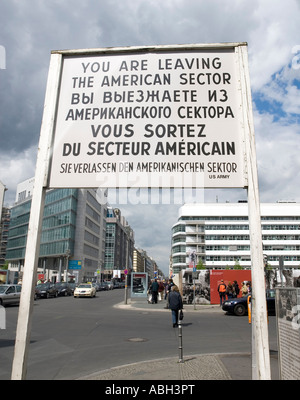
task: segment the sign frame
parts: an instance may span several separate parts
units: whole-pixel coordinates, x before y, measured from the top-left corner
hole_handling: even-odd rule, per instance
[[[270,379],[270,361],[268,335],[266,301],[264,282],[264,264],[262,246],[262,239],[256,156],[249,73],[248,66],[247,43],[240,43],[201,44],[191,45],[155,46],[61,51],[52,51],[50,61],[44,108],[36,166],[35,179],[26,248],[22,290],[19,312],[14,356],[12,370],[12,379],[25,379],[26,374],[29,342],[32,322],[33,300],[36,273],[38,264],[41,228],[46,190],[49,188],[50,168],[53,156],[54,133],[57,121],[57,112],[59,108],[59,91],[62,75],[63,58],[68,56],[89,55],[97,53],[109,55],[126,54],[130,51],[148,53],[152,52],[191,51],[202,49],[209,51],[231,49],[236,53],[239,73],[241,95],[240,96],[242,115],[240,122],[244,133],[245,149],[244,162],[246,166],[247,176],[244,176],[243,187],[247,189],[248,199],[250,240],[252,269],[252,311],[253,359],[257,365],[253,365],[252,369],[255,373],[254,379]],[[201,182],[196,181],[195,188],[202,187]]]
[[[241,83],[244,72],[240,49],[246,43],[222,43],[224,44],[131,47],[103,49],[52,51],[51,57],[55,55],[61,57],[57,105],[54,114],[55,120],[48,187],[158,188],[247,188],[246,152],[244,136],[247,124],[242,111],[243,95]],[[133,112],[129,123],[125,113],[137,109],[148,110],[141,115]],[[133,71],[123,71],[123,62],[127,68],[134,63]],[[106,64],[106,70],[111,69],[108,73],[101,71],[100,63]],[[162,106],[162,98],[167,99],[167,106]],[[169,80],[162,84],[163,76],[167,76]],[[150,77],[155,82],[144,83]],[[137,79],[143,82],[137,86]],[[230,110],[224,117],[225,109]],[[108,110],[113,110],[108,118]],[[155,109],[155,117],[150,111]],[[180,68],[176,67],[180,59]],[[154,76],[160,85],[156,85]],[[115,109],[119,112],[116,116]]]

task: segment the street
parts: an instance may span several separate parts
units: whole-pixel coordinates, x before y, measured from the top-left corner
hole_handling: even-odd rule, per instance
[[[166,357],[176,357],[178,353],[178,330],[172,327],[170,310],[154,311],[157,305],[143,310],[113,307],[118,304],[124,304],[124,289],[97,292],[97,298],[84,298],[62,297],[35,301],[29,354],[27,380],[52,380],[75,379],[116,366],[147,360],[153,360]],[[226,315],[219,307],[211,310],[195,311],[190,308],[186,310],[183,322],[183,355],[218,353],[251,353],[251,327],[248,322],[248,318]],[[10,379],[17,319],[19,306],[6,307],[6,329],[0,330],[0,380]],[[276,326],[275,317],[271,316],[269,320],[269,339],[271,351],[277,351]]]

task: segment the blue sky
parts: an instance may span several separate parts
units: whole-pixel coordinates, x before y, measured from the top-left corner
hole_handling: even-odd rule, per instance
[[[78,0],[2,0],[0,7],[0,46],[5,49],[5,69],[0,69],[0,179],[8,188],[5,197],[5,204],[12,204],[15,199],[16,184],[34,176],[36,157],[51,50],[124,46],[161,45],[195,43],[248,42],[249,60],[261,202],[274,202],[282,199],[300,201],[300,130],[299,125],[300,103],[300,39],[299,35],[300,5],[299,0],[255,0],[251,2],[242,0],[87,0],[83,2]],[[177,193],[175,204],[137,205],[117,205],[135,231],[136,246],[144,248],[166,271],[170,252],[170,228],[176,221],[181,201],[236,201],[247,196],[243,190],[208,190],[193,197]]]

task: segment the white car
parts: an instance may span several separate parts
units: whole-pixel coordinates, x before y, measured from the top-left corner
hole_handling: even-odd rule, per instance
[[[75,288],[74,293],[74,298],[79,297],[95,297],[96,295],[96,291],[95,287],[91,284],[87,283],[83,283],[81,284]]]
[[[7,304],[19,304],[20,300],[21,292],[21,285],[16,285],[2,284],[4,285],[0,285],[0,306],[3,306]]]
[[[107,286],[108,290],[112,290],[114,287],[114,285],[112,281],[104,281],[103,283]]]

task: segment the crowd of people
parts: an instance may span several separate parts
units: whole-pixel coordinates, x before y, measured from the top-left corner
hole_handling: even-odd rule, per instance
[[[150,284],[148,290],[148,294],[149,296],[148,301],[153,304],[155,304],[159,301],[166,300],[166,308],[170,309],[172,313],[172,321],[173,327],[177,327],[178,325],[179,312],[183,309],[183,302],[178,286],[174,284],[172,279],[166,280],[158,280],[156,277]],[[225,300],[233,298],[237,298],[241,293],[241,296],[246,296],[251,293],[251,282],[247,281],[243,281],[240,288],[238,283],[235,279],[233,282],[228,282],[227,286],[222,278],[217,290],[219,294],[220,300],[220,306],[222,306]]]
[[[237,281],[235,280],[232,282],[228,282],[227,286],[222,278],[222,280],[218,286],[218,291],[220,298],[220,307],[226,299],[237,298],[241,291],[241,296],[246,296],[251,293],[251,283],[248,281],[243,281],[241,284],[241,290]]]
[[[172,279],[166,280],[160,280],[156,278],[150,282],[148,289],[148,301],[153,304],[164,299],[165,300],[167,300],[168,293],[170,292],[171,288],[174,284]]]

